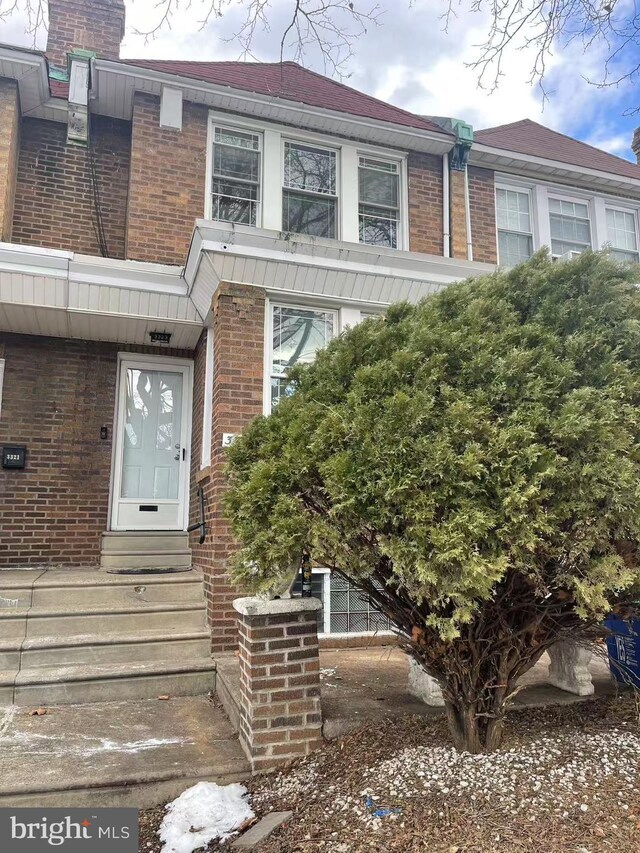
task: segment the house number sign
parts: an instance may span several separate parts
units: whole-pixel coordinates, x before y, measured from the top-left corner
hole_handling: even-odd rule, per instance
[[[6,469],[24,469],[26,460],[26,446],[4,446],[2,452],[2,467]]]

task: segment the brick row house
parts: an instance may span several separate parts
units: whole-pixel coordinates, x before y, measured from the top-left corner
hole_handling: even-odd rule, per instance
[[[210,672],[208,637],[214,654],[234,649],[238,639],[231,601],[237,594],[226,577],[225,563],[233,545],[222,515],[224,449],[254,416],[269,412],[287,390],[287,369],[297,361],[307,361],[337,333],[398,300],[418,300],[462,278],[519,262],[544,245],[560,258],[607,245],[621,260],[639,260],[640,167],[528,121],[475,132],[461,120],[414,115],[289,62],[279,64],[120,59],[125,13],[123,0],[49,0],[49,42],[45,53],[0,45],[0,448],[0,570],[58,570],[56,576],[87,568],[127,585],[119,571],[196,569],[204,578],[207,621],[207,652],[187,606],[164,615],[161,632],[178,631],[183,657],[199,644],[200,672]],[[356,592],[318,568],[313,587],[324,604],[319,626],[325,635],[361,635],[386,628]]]

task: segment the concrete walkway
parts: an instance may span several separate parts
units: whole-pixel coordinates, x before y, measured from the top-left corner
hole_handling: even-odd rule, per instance
[[[443,713],[443,709],[427,705],[407,693],[408,673],[408,660],[405,654],[395,647],[371,647],[367,649],[324,650],[320,652],[322,707],[324,720],[323,733],[328,738],[340,736],[361,726],[387,717],[408,714],[431,716]],[[513,707],[528,707],[589,701],[591,697],[583,698],[560,690],[547,683],[548,658],[546,654],[541,660],[520,682],[523,688],[513,702]],[[592,673],[596,697],[615,692],[615,683],[604,660],[593,657],[590,668]]]
[[[171,799],[199,780],[218,781],[221,785],[250,776],[249,766],[227,716],[205,696],[172,698],[166,701],[154,699],[49,707],[44,716],[30,716],[28,708],[12,706],[0,709],[0,807],[87,807],[126,806],[144,808]]]

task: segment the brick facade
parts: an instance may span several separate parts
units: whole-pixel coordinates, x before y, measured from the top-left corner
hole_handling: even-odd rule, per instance
[[[46,51],[49,61],[54,65],[61,68],[67,68],[67,53],[78,48],[93,51],[101,58],[119,59],[120,45],[124,35],[125,17],[125,9],[124,0],[48,0],[49,30]]]
[[[184,103],[182,132],[159,127],[160,98],[136,92],[134,102],[127,235],[127,257],[136,260],[173,264],[184,264],[196,218],[204,217],[208,109],[206,107],[189,103]]]
[[[20,130],[20,108],[17,82],[0,77],[0,241],[10,242],[11,237],[16,179],[16,166],[19,148]]]
[[[251,762],[254,772],[269,770],[282,763],[308,754],[322,745],[322,718],[320,701],[319,654],[317,627],[317,610],[322,604],[316,599],[279,600],[268,602],[255,599],[240,599],[233,603],[238,614],[240,677],[240,741]]]
[[[410,251],[439,255],[443,254],[443,191],[442,158],[435,155],[414,153],[409,154],[407,167],[408,173],[408,186],[410,245]]]
[[[471,218],[471,225],[474,261],[497,263],[497,250],[494,171],[478,167],[469,167],[469,199]]]
[[[12,242],[66,250],[97,256],[102,255],[98,238],[98,208],[101,214],[109,257],[121,258],[125,257],[125,228],[129,177],[130,125],[126,122],[95,115],[92,119],[92,154],[88,149],[66,144],[66,125],[37,119],[23,119],[13,222]]]
[[[257,288],[235,285],[221,284],[213,299],[214,358],[211,467],[209,471],[199,472],[201,442],[195,438],[192,457],[194,469],[192,480],[191,523],[198,521],[198,507],[194,497],[198,480],[204,491],[209,534],[203,546],[198,545],[196,533],[192,536],[193,564],[204,571],[208,618],[212,629],[212,648],[214,652],[236,649],[237,633],[232,602],[239,592],[230,582],[226,573],[226,562],[235,547],[223,515],[222,500],[226,486],[222,433],[240,433],[255,416],[263,412],[263,371],[265,294]],[[196,350],[195,421],[201,424],[202,403],[204,396],[204,335]]]
[[[452,258],[461,259],[467,259],[467,232],[465,206],[465,176],[464,171],[450,170],[450,254]]]
[[[25,470],[0,470],[0,567],[35,565],[76,565],[95,566],[99,563],[100,536],[107,528],[111,458],[118,352],[126,350],[158,353],[157,348],[128,347],[119,344],[0,333],[0,358],[6,359],[0,428],[0,444],[23,444],[27,446],[27,465]],[[100,439],[101,426],[108,427],[108,440]],[[170,354],[185,356],[190,354],[178,351]]]

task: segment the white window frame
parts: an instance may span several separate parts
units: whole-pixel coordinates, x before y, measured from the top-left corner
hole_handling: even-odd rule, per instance
[[[213,155],[215,140],[215,128],[230,130],[236,130],[257,135],[259,139],[259,152],[260,174],[258,199],[256,211],[256,227],[262,227],[264,188],[265,181],[264,154],[265,143],[264,134],[262,130],[249,123],[240,123],[235,120],[230,121],[222,114],[214,115],[210,113],[207,134],[206,179],[204,215],[206,219],[213,220],[213,194],[212,190],[214,173],[213,162]],[[230,227],[237,223],[228,222]]]
[[[211,190],[213,174],[213,154],[214,128],[218,126],[261,134],[262,142],[260,215],[256,227],[282,232],[282,194],[284,183],[284,139],[337,152],[337,186],[338,206],[336,228],[338,240],[359,245],[359,229],[358,163],[361,156],[397,163],[399,167],[400,189],[400,231],[397,250],[380,248],[380,251],[409,251],[409,218],[407,153],[354,142],[309,131],[293,129],[289,126],[222,113],[210,110],[208,122],[206,176],[204,203],[204,217],[212,219],[212,205]]]
[[[360,205],[367,206],[360,199],[360,185],[359,181],[360,173],[360,168],[368,168],[361,166],[361,160],[374,160],[389,164],[393,164],[397,167],[398,185],[398,205],[397,234],[397,245],[394,247],[377,247],[379,248],[402,249],[405,245],[404,236],[408,231],[408,222],[405,227],[403,212],[408,205],[408,200],[405,206],[405,198],[403,190],[404,186],[402,163],[395,158],[383,157],[375,157],[370,154],[358,153],[358,184],[357,188],[358,200],[358,240],[361,245],[373,245],[360,242]]]
[[[508,229],[500,229],[498,225],[497,206],[497,194],[498,190],[515,192],[528,195],[530,223],[531,232],[511,232],[513,233],[530,234],[532,241],[532,253],[536,252],[536,219],[533,192],[533,188],[529,185],[521,185],[514,183],[508,183],[496,180],[494,193],[495,203],[496,250],[499,264],[500,264],[499,249],[499,231]]]
[[[307,140],[303,140],[294,135],[283,135],[281,137],[281,154],[280,158],[281,170],[281,206],[286,191],[296,193],[313,198],[329,198],[335,200],[335,237],[325,239],[342,239],[343,226],[341,213],[342,207],[342,198],[341,194],[342,182],[341,148],[328,144],[312,143]],[[335,158],[335,195],[304,190],[300,190],[285,186],[285,155],[287,143],[295,145],[297,144],[334,154]],[[283,210],[279,229],[284,232]]]
[[[279,307],[308,311],[321,311],[334,316],[334,337],[338,336],[341,330],[340,321],[340,311],[334,306],[329,306],[325,303],[317,302],[304,304],[279,298],[274,300],[267,298],[265,302],[265,339],[263,377],[263,413],[268,416],[271,412],[271,381],[272,377],[271,366],[273,351],[273,309]]]
[[[630,214],[634,217],[637,250],[636,248],[636,253],[640,260],[640,241],[639,208],[629,205],[624,205],[616,201],[610,203],[605,197],[604,202],[604,217],[605,241],[606,245],[614,251],[629,251],[613,245],[609,239],[608,226],[606,214],[608,210]]]
[[[594,211],[593,198],[589,196],[573,195],[573,191],[570,193],[553,190],[549,190],[547,196],[547,208],[549,223],[549,247],[552,252],[551,246],[552,240],[550,233],[550,223],[551,211],[548,202],[552,199],[556,201],[563,201],[576,204],[586,205],[587,209],[587,220],[589,224],[590,245],[586,248],[592,248],[597,244],[594,240],[594,233],[595,229],[594,224]],[[557,255],[552,253],[552,257],[559,257],[562,255]]]
[[[640,231],[640,202],[606,193],[599,193],[580,188],[573,187],[497,172],[495,176],[495,186],[504,189],[512,189],[518,191],[528,190],[531,194],[533,238],[533,246],[534,252],[545,246],[551,249],[549,198],[571,201],[587,205],[591,232],[591,247],[599,249],[606,248],[608,244],[608,233],[606,217],[606,209],[610,208],[635,213],[638,231]],[[498,229],[496,215],[496,242]],[[640,233],[638,246],[640,251]]]

